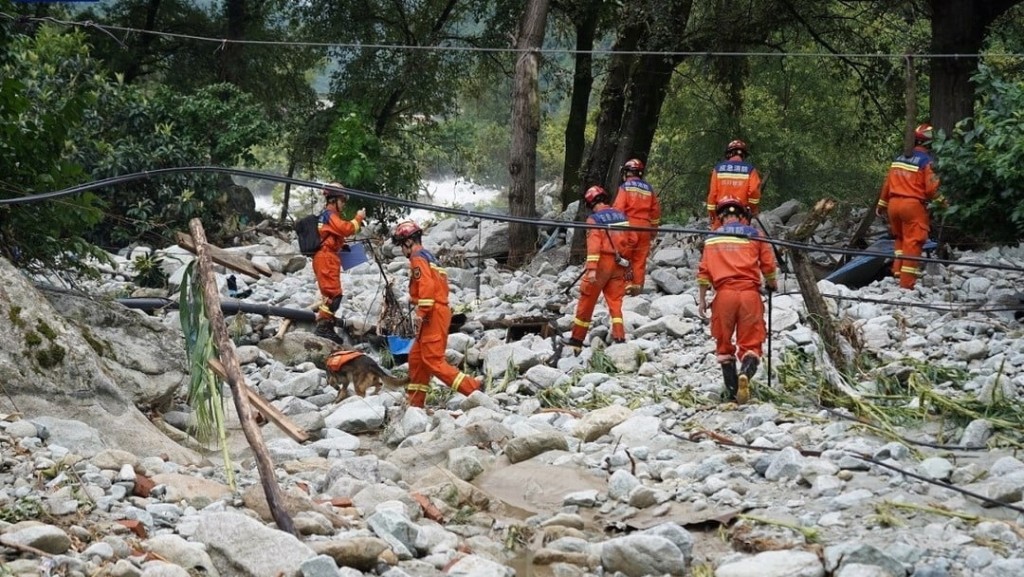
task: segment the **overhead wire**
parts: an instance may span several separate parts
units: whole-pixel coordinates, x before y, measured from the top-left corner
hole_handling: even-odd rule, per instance
[[[605,56],[620,55],[690,57],[796,57],[825,58],[904,59],[908,57],[933,59],[998,58],[1024,57],[1024,53],[1005,52],[997,53],[897,53],[875,52],[867,53],[819,52],[747,51],[676,51],[596,49],[584,50],[569,48],[518,48],[513,46],[495,47],[449,44],[435,45],[413,44],[308,41],[298,40],[263,40],[223,38],[98,23],[92,20],[80,21],[46,17],[20,16],[0,12],[0,16],[12,20],[28,22],[46,22],[54,24],[100,30],[113,38],[113,32],[128,34],[140,34],[215,44],[221,47],[231,45],[270,46],[306,48],[324,48],[350,50],[383,50],[406,51],[498,53],[535,53],[555,55],[580,55]],[[114,37],[118,44],[125,45]]]
[[[250,170],[211,166],[186,166],[155,169],[111,177],[54,191],[0,199],[0,206],[32,203],[114,186],[125,183],[179,173],[202,173],[223,174],[290,184],[319,189],[325,187],[324,183]],[[350,196],[380,203],[453,215],[475,220],[489,220],[552,228],[559,227],[578,229],[607,229],[608,225],[594,224],[578,221],[554,220],[477,211],[450,207],[394,197],[348,187],[340,187]],[[761,236],[754,236],[675,226],[648,227],[630,226],[616,228],[656,233],[660,235],[676,234],[717,237],[721,236],[740,237],[800,251],[857,256],[892,258],[890,253],[839,247],[830,247]],[[972,262],[921,256],[917,257],[902,255],[902,259],[962,268],[998,270],[1024,273],[1024,267],[990,262]]]

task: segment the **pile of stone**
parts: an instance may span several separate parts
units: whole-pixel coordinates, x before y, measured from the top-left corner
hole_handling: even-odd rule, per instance
[[[54,408],[12,411],[0,424],[0,548],[9,575],[67,575],[353,576],[659,575],[891,577],[1000,577],[1024,574],[1024,464],[1011,449],[984,448],[1014,436],[1004,423],[980,416],[964,428],[933,422],[910,424],[897,436],[864,426],[848,412],[759,402],[741,406],[717,404],[723,392],[707,327],[696,315],[695,267],[700,253],[693,239],[665,236],[656,248],[645,293],[626,299],[627,344],[606,345],[608,313],[599,308],[589,344],[577,357],[536,333],[509,343],[499,321],[543,316],[564,332],[572,322],[578,267],[564,265],[562,248],[546,252],[525,270],[510,272],[485,259],[481,270],[454,257],[486,243],[470,220],[450,219],[429,229],[425,245],[448,259],[453,304],[470,318],[448,341],[448,359],[488,380],[487,392],[465,396],[436,391],[427,411],[403,407],[401,390],[336,401],[316,362],[328,345],[300,328],[276,337],[281,320],[252,314],[228,318],[246,381],[313,437],[301,445],[271,423],[262,429],[299,536],[275,529],[254,464],[228,402],[232,488],[217,448],[199,446],[188,436],[196,416],[182,400],[181,383],[123,396],[127,407],[151,407],[162,434],[174,437],[179,448],[112,433],[118,410],[108,406],[108,420],[75,418]],[[996,404],[1014,402],[1024,389],[1024,342],[1010,312],[970,312],[1006,301],[1021,284],[1021,272],[934,266],[916,291],[901,291],[890,279],[858,290],[822,283],[836,314],[855,328],[865,355],[884,368],[919,362],[965,372],[965,382],[934,383],[935,393]],[[274,269],[274,277],[244,284],[254,302],[308,309],[316,299],[316,282],[293,242],[266,236],[258,244],[232,249]],[[773,302],[772,354],[777,365],[794,349],[813,359],[821,350],[792,279],[786,279]],[[376,266],[363,265],[345,273],[344,321],[353,333],[371,328],[380,312],[383,278]],[[179,328],[174,312],[145,317],[133,311],[137,341]],[[1024,267],[1024,248],[1006,247],[957,257],[963,262],[996,262]],[[112,294],[129,290],[131,258],[122,258],[99,290]],[[407,283],[407,262],[387,249],[386,275],[401,289]],[[158,251],[174,283],[189,254],[172,248]],[[142,349],[125,354],[112,351],[124,367],[145,363]],[[27,326],[61,306],[42,297]],[[60,340],[73,353],[87,359],[89,348]],[[141,380],[125,372],[115,379],[117,387]],[[140,373],[172,374],[171,368],[138,367]],[[917,306],[950,303],[952,312]],[[150,427],[131,420],[139,438]],[[118,343],[108,331],[93,341]],[[70,335],[87,322],[60,327]],[[768,387],[762,372],[755,386]]]

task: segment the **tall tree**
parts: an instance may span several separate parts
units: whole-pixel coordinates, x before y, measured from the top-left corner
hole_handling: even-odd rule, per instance
[[[538,133],[540,128],[540,109],[538,89],[539,49],[543,41],[549,6],[548,0],[529,0],[525,8],[516,45],[518,53],[515,69],[513,93],[512,136],[508,166],[510,176],[509,207],[510,215],[531,218],[536,217],[536,153]],[[509,227],[510,246],[509,265],[515,267],[524,263],[534,253],[538,230],[532,225],[513,222]]]
[[[560,198],[562,209],[581,197],[581,169],[585,150],[586,138],[585,134],[590,98],[594,80],[592,51],[594,47],[597,28],[604,0],[585,0],[571,3],[566,9],[575,32],[575,50],[573,80],[569,114],[565,128],[564,145],[564,157]]]
[[[930,80],[931,120],[934,126],[949,133],[957,122],[974,114],[975,96],[975,86],[971,79],[978,69],[978,59],[969,55],[980,53],[989,27],[996,19],[1021,2],[1021,0],[929,0],[932,31],[931,53],[940,55],[932,60]]]

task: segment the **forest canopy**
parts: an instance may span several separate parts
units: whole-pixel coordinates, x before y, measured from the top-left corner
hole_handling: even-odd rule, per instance
[[[908,59],[914,64],[915,121],[933,123],[940,132],[934,151],[945,194],[953,201],[945,221],[963,243],[1018,241],[1024,233],[1024,180],[1018,159],[1024,137],[1024,15],[1019,1],[903,1],[773,0],[728,3],[682,0],[528,2],[471,0],[331,2],[324,0],[110,0],[96,3],[26,4],[0,1],[0,202],[124,174],[180,166],[244,167],[320,182],[339,180],[351,187],[399,198],[416,198],[426,177],[453,176],[511,190],[524,151],[512,145],[517,126],[516,98],[532,98],[517,83],[517,69],[527,54],[536,53],[536,125],[528,197],[543,182],[558,182],[564,208],[592,183],[613,187],[623,160],[641,157],[670,219],[681,223],[701,214],[711,168],[731,139],[741,138],[750,144],[751,159],[767,178],[763,197],[766,210],[789,199],[837,198],[849,210],[870,207],[905,134]],[[231,234],[260,216],[238,209],[229,179],[184,174],[136,181],[43,203],[0,204],[0,251],[22,268],[66,270],[85,267],[82,257],[139,243],[170,243],[191,217],[200,217],[214,237]],[[530,7],[546,9],[537,50],[519,48]],[[392,221],[400,211],[381,205],[371,209]]]

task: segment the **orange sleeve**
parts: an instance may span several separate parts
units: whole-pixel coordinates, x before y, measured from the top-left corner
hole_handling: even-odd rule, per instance
[[[411,269],[410,282],[410,303],[416,307],[416,313],[419,318],[427,318],[433,310],[437,287],[429,264],[426,259],[414,255],[410,260]]]
[[[698,285],[710,287],[712,282],[707,262],[708,252],[705,247],[699,264],[697,277]]]
[[[715,211],[718,200],[717,171],[713,170],[711,175],[709,187],[709,192],[707,197],[706,206],[707,211],[712,221],[715,219]]]
[[[752,168],[748,181],[747,204],[752,215],[755,215],[759,214],[761,194],[761,187],[762,181],[757,170]]]
[[[938,194],[938,190],[940,183],[938,176],[932,169],[932,163],[928,163],[923,172],[925,196],[928,200],[932,200],[942,196]]]
[[[628,194],[622,186],[619,186],[616,192],[614,200],[613,199],[612,207],[617,209],[625,213],[627,208],[628,200],[627,198]]]
[[[587,241],[587,253],[585,265],[585,270],[596,270],[601,252],[604,230],[597,228],[588,228],[586,237]],[[588,218],[586,222],[591,225],[596,224],[593,219]]]
[[[882,186],[878,202],[877,203],[877,207],[883,209],[887,209],[891,188],[891,180],[890,176],[892,172],[892,168],[887,173]]]
[[[755,241],[758,245],[760,270],[766,281],[774,285],[777,272],[777,266],[775,261],[774,252],[769,242],[765,242],[763,233],[758,233],[759,240]]]
[[[362,224],[362,220],[358,214],[353,220],[345,220],[337,213],[333,212],[324,228],[329,233],[343,238],[351,236],[359,232]]]
[[[657,196],[652,189],[652,193],[651,222],[652,226],[659,226],[661,221],[661,209],[660,202]]]

